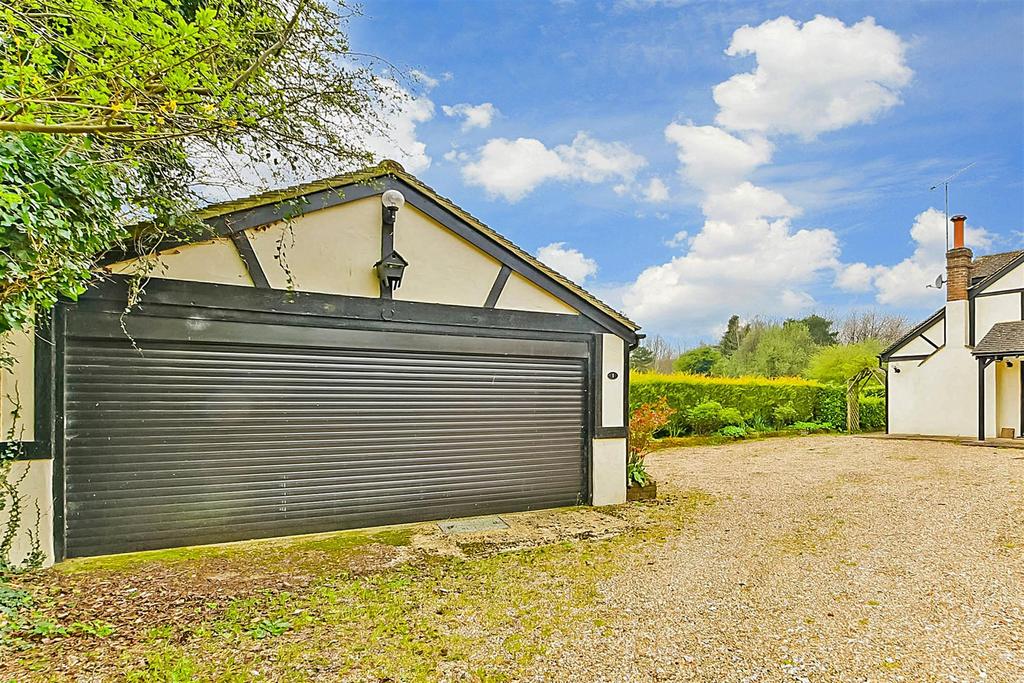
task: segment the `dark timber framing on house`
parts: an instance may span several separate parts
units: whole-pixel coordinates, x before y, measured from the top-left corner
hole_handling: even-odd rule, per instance
[[[201,323],[244,323],[292,326],[311,330],[340,329],[433,335],[440,350],[446,347],[454,336],[518,340],[524,343],[572,342],[586,347],[582,448],[584,503],[592,498],[593,438],[627,438],[629,352],[639,341],[636,325],[547,271],[543,265],[492,236],[414,184],[389,172],[369,179],[314,191],[301,197],[301,214],[377,195],[390,188],[403,192],[406,202],[502,264],[483,306],[477,307],[395,300],[383,295],[378,298],[273,290],[244,231],[296,216],[293,204],[277,203],[239,209],[205,219],[213,236],[228,237],[237,249],[254,287],[152,278],[145,284],[144,311],[135,310],[124,317],[129,330],[147,321],[159,328],[161,319],[185,319]],[[23,443],[23,458],[53,458],[53,524],[55,560],[66,558],[65,485],[65,350],[70,310],[113,316],[122,314],[132,278],[111,275],[90,288],[77,302],[60,301],[49,314],[38,316],[35,328],[35,440]],[[614,334],[624,340],[624,353],[618,379],[623,383],[623,426],[602,427],[603,334]],[[505,285],[514,272],[581,312],[579,316],[495,308]],[[124,251],[104,259],[106,265],[138,256]],[[163,250],[179,244],[161,244]],[[382,248],[387,238],[382,232]]]

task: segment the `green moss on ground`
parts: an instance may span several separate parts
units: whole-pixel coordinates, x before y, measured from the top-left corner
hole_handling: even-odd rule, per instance
[[[144,573],[149,566],[174,567],[213,557],[230,570],[242,572],[258,568],[253,558],[318,557],[321,570],[312,582],[296,590],[266,590],[232,601],[226,608],[188,623],[141,623],[128,644],[112,644],[97,651],[104,677],[138,682],[167,681],[333,680],[342,676],[373,680],[434,681],[446,676],[483,681],[518,680],[545,653],[553,637],[568,637],[583,624],[610,629],[616,615],[605,613],[598,603],[600,581],[645,563],[646,552],[687,527],[715,501],[707,492],[671,492],[658,502],[602,508],[602,513],[617,515],[629,522],[623,534],[612,538],[568,541],[510,552],[487,552],[484,547],[464,558],[409,551],[412,559],[396,566],[358,574],[342,568],[372,545],[407,545],[418,527],[394,528],[293,540],[282,547],[279,541],[158,552],[78,561],[60,571],[100,576],[115,572]],[[97,644],[67,639],[19,653],[18,680],[33,680],[29,671],[39,668],[39,680],[74,680],[75,672],[52,662],[67,662],[68,647],[79,657],[88,656],[78,650]]]

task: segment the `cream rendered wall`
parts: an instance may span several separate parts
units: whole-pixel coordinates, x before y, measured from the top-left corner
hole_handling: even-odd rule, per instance
[[[625,425],[624,418],[624,393],[626,380],[624,376],[625,354],[625,341],[615,335],[605,333],[602,337],[602,361],[601,378],[602,418],[601,427],[621,427]],[[609,373],[615,373],[616,379],[609,378]]]
[[[496,308],[562,314],[579,314],[576,310],[517,273],[512,273],[505,285],[496,303]]]
[[[379,296],[378,280],[373,266],[381,257],[381,206],[379,197],[373,196],[304,215],[293,220],[290,225],[277,223],[265,228],[248,230],[250,241],[271,286],[278,289],[289,288],[288,276],[279,252],[292,275],[294,289],[304,291],[375,298]],[[409,204],[398,212],[394,233],[395,249],[409,262],[401,286],[393,296],[398,300],[480,307],[484,304],[501,266],[499,262],[459,237]]]
[[[1015,358],[1008,367],[1007,360],[995,363],[996,404],[995,431],[997,435],[1001,428],[1013,428],[1015,437],[1020,435],[1021,412],[1020,407],[1020,372],[1019,359]]]
[[[932,353],[936,348],[929,343],[921,336],[926,337],[936,345],[942,347],[945,342],[945,324],[944,320],[939,320],[922,333],[924,335],[916,337],[898,350],[894,355],[919,355]]]
[[[1021,320],[1021,296],[1019,292],[1010,293],[991,296],[983,296],[975,298],[975,342],[979,342],[995,323],[1008,321]]]
[[[399,300],[481,307],[485,302],[501,266],[499,262],[456,235],[413,207],[407,205],[398,212],[394,233],[395,248],[408,262],[401,287],[394,293],[394,298]]]
[[[53,532],[52,459],[39,459],[37,460],[24,460],[15,462],[8,476],[10,482],[20,482],[18,490],[22,497],[21,509],[22,513],[22,521],[10,553],[10,560],[18,564],[32,549],[32,535],[37,538],[44,556],[44,563],[48,566],[54,562],[53,545]],[[0,512],[0,524],[4,524],[8,519],[9,508]]]
[[[626,501],[626,441],[623,437],[609,439],[594,439],[592,445],[592,503],[596,506],[618,504]]]
[[[370,197],[297,217],[291,223],[279,222],[263,228],[249,229],[246,233],[272,288],[287,289],[290,285],[300,291],[368,297],[378,297],[380,288],[372,265],[380,259],[381,204],[379,197]],[[289,271],[293,280],[289,284]]]
[[[35,342],[33,330],[29,329],[9,332],[0,337],[0,342],[3,346],[3,352],[12,356],[13,361],[12,366],[0,369],[0,440],[30,441],[34,439],[34,346]]]
[[[977,362],[966,345],[967,327],[967,301],[947,302],[946,311],[946,326],[948,338],[946,345],[925,361],[891,361],[888,368],[889,398],[889,433],[964,436],[977,436],[978,417],[977,404],[978,370]],[[986,399],[989,416],[986,420],[988,430],[995,435],[994,412],[994,368],[989,366],[987,384],[991,396]],[[907,355],[902,348],[896,355]]]
[[[150,277],[164,279],[193,281],[242,286],[254,286],[244,263],[230,238],[217,238],[212,240],[181,246],[161,252],[157,255],[143,259],[134,259],[117,263],[107,267],[107,271],[116,274],[133,274],[142,270]],[[141,263],[146,263],[147,268],[140,268]]]

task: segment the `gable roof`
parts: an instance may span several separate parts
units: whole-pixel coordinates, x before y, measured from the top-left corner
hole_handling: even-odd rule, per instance
[[[386,160],[376,166],[349,173],[210,205],[197,212],[199,217],[222,232],[233,232],[312,212],[340,202],[342,189],[361,187],[362,191],[345,193],[347,201],[381,193],[387,188],[387,181],[391,178],[418,192],[486,238],[545,276],[562,288],[634,334],[640,329],[639,325],[592,294],[578,284],[554,270],[459,206],[407,172],[396,161]],[[316,201],[309,201],[311,197],[317,197]],[[557,291],[551,293],[562,298]]]
[[[1024,250],[1018,250],[1014,251],[979,256],[974,259],[971,268],[971,275],[972,283],[988,278],[1000,271],[1007,265],[1024,254]]]
[[[1024,321],[1009,321],[996,323],[975,347],[972,353],[976,356],[996,356],[1024,354]]]
[[[921,334],[937,322],[944,319],[945,315],[945,305],[909,331],[893,343],[879,354],[880,360],[884,362],[888,361],[890,356],[914,338]]]

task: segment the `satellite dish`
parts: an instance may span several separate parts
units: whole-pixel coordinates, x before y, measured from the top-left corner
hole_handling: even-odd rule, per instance
[[[942,275],[940,273],[936,278],[933,284],[926,285],[926,288],[932,288],[941,289],[945,282]]]

